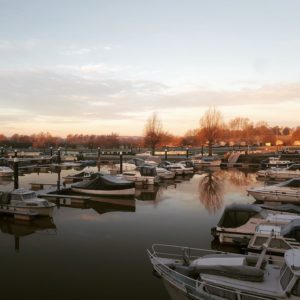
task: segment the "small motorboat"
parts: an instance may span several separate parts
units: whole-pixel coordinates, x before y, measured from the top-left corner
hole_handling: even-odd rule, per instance
[[[266,160],[262,160],[260,164],[262,168],[269,168],[273,167],[282,168],[289,166],[292,164],[293,164],[293,162],[286,160],[281,160],[280,157],[270,157]]]
[[[213,300],[250,300],[273,299],[275,300],[300,299],[300,249],[290,249],[285,252],[283,265],[280,267],[267,261],[265,254],[270,238],[264,246],[263,250],[259,256],[245,255],[178,246],[166,245],[152,245],[152,251],[147,250],[148,255],[155,273],[163,279],[172,300],[185,300],[189,299],[198,300],[208,299]]]
[[[1,200],[0,201],[2,207],[9,209],[25,212],[32,212],[42,216],[48,216],[52,217],[53,211],[56,205],[46,200],[47,199],[38,198],[36,193],[33,191],[21,188],[13,191],[9,193],[0,193]]]
[[[291,213],[266,209],[256,205],[246,204],[233,204],[226,207],[220,220],[217,226],[212,228],[211,234],[222,244],[247,244],[253,235],[258,232],[266,234],[275,233],[273,234],[282,235],[282,231],[284,226],[292,222],[293,220],[300,219],[300,215],[295,213]]]
[[[14,173],[12,169],[8,167],[4,166],[0,166],[0,177],[12,177]]]
[[[166,170],[168,169],[157,167],[156,170],[157,174],[159,177],[160,178],[164,180],[165,179],[174,179],[176,175],[175,172],[171,171]]]
[[[99,174],[96,178],[76,183],[71,186],[71,190],[78,193],[84,194],[104,196],[120,196],[118,197],[127,196],[135,196],[135,183],[131,181],[125,180],[119,177],[111,175],[105,175]]]
[[[136,168],[145,165],[145,163],[144,159],[138,158],[133,158],[128,161],[123,163],[122,164],[122,170],[125,171],[132,171],[138,169]],[[115,164],[113,168],[114,169],[120,170],[120,164]]]
[[[286,251],[290,249],[300,249],[299,235],[300,231],[299,224],[300,226],[300,220],[295,220],[288,224],[284,227],[280,235],[271,233],[271,238],[266,254],[266,258],[274,263],[278,264],[282,264],[283,258]],[[252,255],[258,255],[261,251],[264,245],[267,241],[270,235],[269,231],[266,233],[262,232],[257,232],[253,235],[245,249],[246,253]]]
[[[297,164],[295,163],[286,168],[282,169],[270,169],[270,171],[268,173],[268,177],[275,180],[285,180],[295,178],[300,178],[300,164]]]
[[[219,167],[221,164],[221,160],[219,157],[215,156],[195,156],[191,158],[191,160],[197,168],[198,167]]]
[[[256,200],[263,201],[285,202],[294,203],[300,203],[300,178],[295,178],[276,184],[267,186],[251,188],[247,190],[249,194],[253,196]]]
[[[127,171],[123,172],[120,176],[126,180],[132,181],[138,184],[151,185],[157,184],[159,181],[159,177],[158,175],[155,167],[146,166],[142,166],[135,169],[137,170]]]

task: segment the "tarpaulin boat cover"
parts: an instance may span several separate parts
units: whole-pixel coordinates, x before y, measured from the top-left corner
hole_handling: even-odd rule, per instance
[[[210,259],[217,258],[220,260],[224,259],[225,262],[229,258],[237,258],[241,257],[244,258],[244,264],[238,265],[225,265],[216,263],[211,265],[205,265],[197,264],[197,260],[192,262],[190,266],[192,273],[197,273],[203,276],[203,275],[208,274],[212,275],[223,276],[231,278],[235,278],[240,280],[258,282],[262,282],[264,277],[264,271],[255,267],[256,264],[259,257],[251,256],[243,256],[232,254],[215,254],[217,255],[211,254],[213,255],[207,255],[199,259],[200,261],[203,259]],[[266,260],[263,260],[262,268],[265,268]]]
[[[284,226],[281,231],[281,235],[288,238],[295,238],[299,243],[300,241],[300,219],[296,219],[292,221]]]
[[[255,216],[259,218],[266,218],[267,214],[264,209],[258,206],[249,204],[231,204],[233,205],[226,206],[226,207],[220,220],[218,224],[219,227],[230,228],[235,228],[240,226],[246,223],[251,218]]]
[[[99,175],[94,179],[77,183],[72,185],[72,187],[77,188],[91,190],[120,190],[133,188],[135,187],[135,183],[130,181],[124,180],[115,176],[109,175]]]

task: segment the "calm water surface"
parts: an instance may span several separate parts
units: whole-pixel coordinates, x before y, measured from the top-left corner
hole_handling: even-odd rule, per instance
[[[196,174],[191,178],[179,179],[175,182],[167,182],[158,189],[139,191],[135,200],[128,201],[123,205],[109,204],[97,201],[92,201],[76,207],[61,205],[55,209],[53,219],[39,218],[27,225],[13,220],[0,217],[1,289],[1,299],[131,299],[170,299],[161,281],[152,275],[152,269],[145,251],[154,243],[174,244],[194,247],[211,248],[212,244],[211,227],[215,226],[221,215],[225,205],[232,203],[253,203],[253,199],[247,196],[246,187],[263,184],[255,180],[255,174],[248,171],[218,169],[213,173]],[[55,183],[57,179],[57,173],[28,173],[20,178],[20,187],[29,187],[31,182]],[[11,190],[12,181],[0,181],[0,190]],[[77,171],[71,170],[62,170],[61,177]]]

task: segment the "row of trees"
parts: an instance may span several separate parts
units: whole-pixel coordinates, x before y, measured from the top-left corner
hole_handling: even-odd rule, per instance
[[[131,148],[144,147],[150,147],[154,153],[156,147],[175,146],[191,147],[207,145],[211,149],[214,144],[245,144],[249,145],[270,143],[274,146],[278,140],[283,139],[286,146],[296,141],[300,141],[300,127],[294,130],[289,128],[270,127],[266,122],[259,122],[255,124],[247,118],[236,117],[225,124],[221,112],[214,108],[209,108],[200,119],[198,128],[190,130],[183,136],[175,136],[163,129],[162,122],[155,113],[146,121],[143,137],[122,137],[115,133],[104,135],[94,135],[70,134],[65,138],[57,136],[53,136],[49,133],[43,133],[28,135],[23,135],[15,134],[10,137],[0,134],[0,146],[22,148],[32,147],[37,148],[55,147],[62,146],[72,148],[86,147],[91,149],[99,147],[106,148],[117,148],[121,146]]]
[[[142,141],[142,137],[138,138],[130,137],[121,137],[117,134],[113,133],[106,135],[96,135],[70,134],[65,138],[53,136],[49,133],[38,133],[40,134],[24,135],[15,134],[10,137],[0,134],[0,147],[27,148],[31,147],[36,148],[42,148],[57,147],[61,146],[71,148],[76,148],[85,147],[91,149],[99,147],[108,148],[119,148],[120,146],[127,147],[136,147],[141,146]]]
[[[238,117],[231,120],[227,123],[224,122],[221,112],[212,107],[208,109],[200,119],[199,128],[190,130],[182,137],[173,136],[163,130],[162,123],[155,113],[149,118],[145,126],[144,135],[144,141],[145,145],[151,148],[153,153],[156,147],[158,147],[171,144],[171,146],[199,146],[208,145],[210,154],[212,153],[212,146],[215,144],[230,144],[234,145],[238,144],[253,145],[264,145],[267,143],[274,145],[279,142],[285,145],[291,145],[296,141],[300,141],[300,127],[299,127],[293,131],[290,127],[281,128],[277,126],[271,127],[265,122],[259,122],[255,124],[247,118]]]

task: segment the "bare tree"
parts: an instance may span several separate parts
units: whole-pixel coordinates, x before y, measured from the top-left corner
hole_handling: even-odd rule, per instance
[[[156,113],[152,113],[154,114],[147,120],[144,131],[144,144],[149,147],[151,148],[152,154],[153,156],[155,153],[155,149],[162,139],[163,133],[161,120],[158,118]]]
[[[221,113],[213,107],[210,107],[205,113],[200,120],[200,124],[201,130],[203,137],[207,140],[209,149],[209,155],[212,155],[212,146],[220,136],[222,128],[223,120]]]

